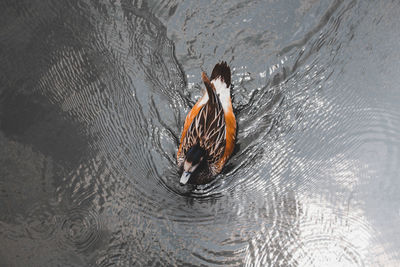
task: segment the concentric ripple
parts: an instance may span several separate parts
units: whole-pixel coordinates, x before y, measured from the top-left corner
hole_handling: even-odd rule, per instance
[[[60,248],[64,248],[71,249],[80,253],[84,253],[93,249],[97,244],[101,238],[103,226],[98,214],[90,210],[84,210],[75,208],[66,213],[64,217],[60,219],[60,236],[57,241]]]

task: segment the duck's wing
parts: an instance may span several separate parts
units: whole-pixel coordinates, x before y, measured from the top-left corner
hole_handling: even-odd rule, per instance
[[[217,165],[218,169],[221,171],[226,162],[230,156],[233,152],[235,144],[236,136],[236,131],[237,125],[235,117],[233,110],[231,98],[231,72],[229,67],[226,62],[222,61],[221,63],[216,64],[212,72],[211,77],[211,82],[214,86],[221,103],[224,110],[224,114],[226,126],[226,137],[225,135],[226,143],[224,153]]]
[[[183,129],[180,140],[180,143],[177,155],[177,161],[179,166],[183,163],[186,152],[191,146],[191,140],[194,139],[192,135],[187,136],[188,131],[193,121],[207,102],[208,101],[208,97],[207,93],[204,93],[204,94],[197,102],[190,111],[186,117]]]

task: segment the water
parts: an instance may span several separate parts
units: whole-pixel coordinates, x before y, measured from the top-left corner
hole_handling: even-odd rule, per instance
[[[400,162],[400,51],[400,4],[396,1],[236,1],[208,3],[200,1],[99,1],[3,0],[0,5],[0,262],[2,266],[149,266],[155,265],[306,266],[400,266],[400,183],[398,177]],[[239,127],[237,150],[220,176],[210,184],[198,187],[180,187],[175,162],[178,138],[187,112],[201,94],[201,70],[209,72],[219,60],[226,60],[233,69],[234,97],[233,102]]]

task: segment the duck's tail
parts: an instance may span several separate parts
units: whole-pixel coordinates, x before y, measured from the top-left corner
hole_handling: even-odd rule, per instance
[[[227,88],[229,88],[231,84],[231,72],[230,68],[225,61],[221,61],[223,62],[216,64],[212,72],[210,79],[212,81],[219,78],[226,84]]]
[[[216,95],[216,91],[215,87],[210,81],[206,73],[204,72],[202,72],[202,79],[205,85],[206,89],[209,99],[209,100],[211,104],[215,104],[219,103],[218,97]]]

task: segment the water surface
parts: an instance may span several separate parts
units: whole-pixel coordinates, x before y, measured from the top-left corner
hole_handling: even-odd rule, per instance
[[[325,0],[197,2],[189,1],[114,1],[7,0],[0,3],[0,260],[1,266],[196,266],[203,265],[244,266],[398,266],[400,262],[400,183],[398,177],[400,162],[400,49],[400,4],[396,1],[331,1]],[[179,136],[186,114],[201,95],[201,70],[211,72],[213,65],[222,60],[226,60],[233,70],[233,103],[239,127],[237,149],[220,176],[210,184],[197,187],[180,187],[175,161]]]

